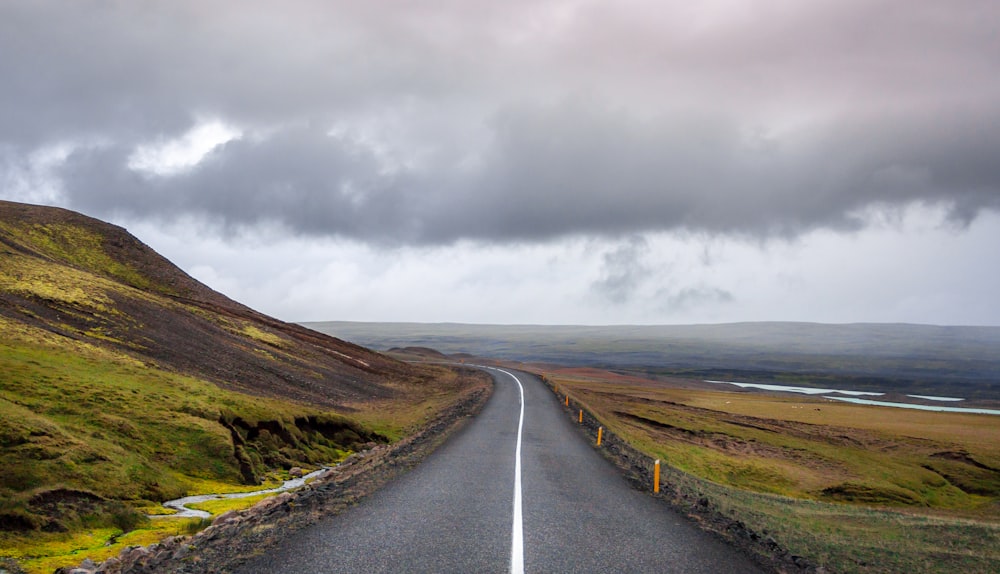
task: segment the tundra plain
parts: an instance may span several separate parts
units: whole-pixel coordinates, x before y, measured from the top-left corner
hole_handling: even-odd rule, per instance
[[[588,369],[553,369],[545,372],[552,385],[594,416],[601,425],[653,459],[664,461],[664,483],[681,506],[692,500],[719,513],[747,530],[793,554],[835,572],[996,572],[1000,556],[1000,416],[977,414],[945,413],[855,405],[821,398],[760,392],[704,390],[680,381],[657,381]]]

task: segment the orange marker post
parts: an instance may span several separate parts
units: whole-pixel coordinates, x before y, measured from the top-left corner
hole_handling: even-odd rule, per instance
[[[599,427],[598,432],[597,438],[596,445],[599,446],[601,445],[602,439],[603,427]]]
[[[653,493],[659,493],[660,489],[660,461],[661,460],[657,459],[654,464],[654,478]]]
[[[579,423],[582,424],[583,420],[583,412],[582,408],[579,412]]]
[[[565,405],[568,406],[569,406],[569,399],[568,394],[565,398]]]

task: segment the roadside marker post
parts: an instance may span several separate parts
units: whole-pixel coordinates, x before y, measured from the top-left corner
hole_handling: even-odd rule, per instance
[[[597,437],[596,446],[600,446],[602,441],[602,439],[603,427],[599,427]]]
[[[569,404],[569,399],[568,394],[565,398],[565,404],[568,408]]]
[[[579,412],[579,423],[582,424],[583,420],[583,412],[582,408]]]
[[[656,458],[654,465],[654,478],[653,493],[659,493],[660,489],[660,460]]]

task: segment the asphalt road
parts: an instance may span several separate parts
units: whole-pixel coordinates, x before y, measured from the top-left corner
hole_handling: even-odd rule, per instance
[[[534,377],[525,373],[490,370],[497,384],[494,393],[479,416],[451,438],[418,467],[350,509],[293,535],[286,545],[243,566],[239,574],[273,573],[488,572],[568,573],[573,572],[753,573],[762,571],[741,553],[703,532],[660,501],[632,489],[607,461],[573,428],[574,422],[561,411],[556,398]],[[515,471],[520,466],[520,514],[517,508]],[[515,518],[521,516],[520,535]]]

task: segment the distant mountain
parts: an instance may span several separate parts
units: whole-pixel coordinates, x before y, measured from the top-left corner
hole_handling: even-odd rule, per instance
[[[66,210],[0,201],[0,530],[65,529],[97,500],[159,501],[186,493],[205,484],[255,482],[270,469],[327,464],[403,429],[384,414],[368,418],[380,424],[379,432],[363,425],[355,414],[375,403],[404,409],[426,400],[428,383],[442,377],[442,369],[412,366],[348,342],[260,314],[201,284],[121,228]]]
[[[686,375],[695,378],[726,378],[751,382],[778,382],[913,393],[918,394],[953,394],[970,399],[1000,400],[1000,327],[973,327],[900,324],[828,324],[776,322],[664,326],[566,326],[316,322],[303,324],[319,331],[334,332],[348,340],[377,349],[412,346],[429,347],[448,354],[463,352],[479,356],[530,362],[636,370],[654,374]]]

